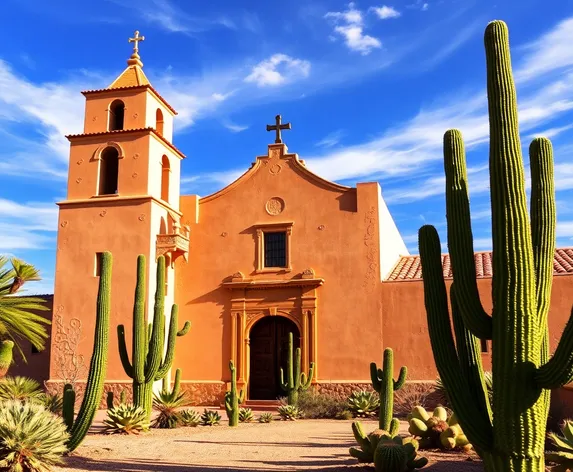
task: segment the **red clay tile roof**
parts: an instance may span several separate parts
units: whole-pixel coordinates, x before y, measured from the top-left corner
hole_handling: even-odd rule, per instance
[[[419,255],[401,257],[389,276],[384,281],[398,281],[421,280],[422,278],[420,258]],[[554,264],[554,275],[573,275],[573,248],[555,249]],[[491,251],[475,253],[476,275],[477,278],[488,278],[492,277],[492,268]],[[452,273],[449,254],[442,254],[442,261],[443,273],[445,278],[452,278]]]

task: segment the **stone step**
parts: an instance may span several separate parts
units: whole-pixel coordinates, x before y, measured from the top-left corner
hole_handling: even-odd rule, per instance
[[[254,411],[271,411],[273,412],[277,410],[278,406],[280,406],[280,402],[277,400],[246,400],[244,404],[240,406],[247,408],[251,408]]]

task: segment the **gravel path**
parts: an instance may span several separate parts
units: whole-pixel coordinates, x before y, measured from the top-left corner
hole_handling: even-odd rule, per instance
[[[348,453],[348,448],[355,444],[350,427],[351,421],[321,420],[305,420],[296,422],[276,421],[270,424],[240,424],[236,429],[224,425],[212,427],[180,428],[173,430],[157,430],[138,436],[109,436],[98,434],[90,434],[74,454],[67,458],[65,467],[54,469],[60,471],[171,472],[187,471],[191,472],[274,471],[303,471],[307,470],[337,472],[342,471],[374,471],[373,467],[359,465]],[[430,465],[423,469],[435,472],[479,472],[483,470],[479,461],[471,461],[476,457],[463,454],[440,454],[424,453],[430,460]],[[366,431],[375,429],[376,423],[370,420],[364,422]]]

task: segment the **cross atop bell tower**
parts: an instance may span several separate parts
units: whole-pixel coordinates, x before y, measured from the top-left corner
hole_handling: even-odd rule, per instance
[[[139,67],[143,67],[143,63],[141,61],[139,54],[139,42],[145,40],[145,36],[139,36],[139,31],[136,30],[133,38],[129,38],[128,41],[130,43],[134,43],[133,53],[128,61],[128,65],[139,65]]]

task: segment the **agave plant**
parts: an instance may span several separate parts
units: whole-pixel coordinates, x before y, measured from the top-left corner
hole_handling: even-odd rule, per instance
[[[131,404],[120,404],[117,406],[107,410],[107,418],[103,421],[104,425],[104,429],[103,432],[109,434],[138,434],[149,430],[150,424],[147,419],[147,414],[141,407],[137,407]]]
[[[183,426],[187,426],[194,427],[198,426],[201,422],[201,415],[196,411],[192,409],[185,409],[180,412],[180,419]]]
[[[289,420],[293,421],[302,417],[304,413],[298,409],[295,405],[282,405],[278,407],[278,413],[282,420]]]
[[[40,396],[39,400],[44,406],[47,410],[59,416],[62,412],[63,406],[63,399],[60,395],[56,394],[45,393]]]
[[[14,377],[8,376],[0,380],[0,401],[15,400],[19,400],[25,402],[33,402],[40,403],[44,394],[42,391],[38,382],[32,379],[26,377],[16,376]]]
[[[258,421],[260,423],[271,423],[274,419],[273,414],[270,412],[264,412],[259,416]]]
[[[159,415],[154,420],[152,424],[153,427],[158,428],[170,429],[175,428],[181,423],[181,416],[178,409],[189,404],[185,393],[176,392],[167,390],[161,390],[158,394],[154,394],[153,405],[155,409],[159,411]]]
[[[66,427],[61,419],[49,412],[40,404],[23,402],[16,400],[11,400],[0,403],[0,470],[11,472],[49,472],[50,466],[62,463],[62,457],[67,451],[66,443],[69,437]]]
[[[50,321],[36,312],[49,310],[43,299],[37,297],[15,296],[26,282],[41,280],[38,270],[33,266],[15,258],[0,256],[0,339],[8,339],[13,341],[23,360],[27,361],[25,355],[17,341],[26,340],[39,350],[43,350],[48,336],[45,325],[50,325]],[[10,262],[11,268],[4,267]]]
[[[375,411],[379,406],[379,396],[373,392],[365,390],[357,390],[352,392],[347,402],[349,408],[356,416],[365,417],[375,412]]]
[[[214,426],[219,424],[221,420],[221,416],[220,415],[217,411],[213,410],[207,410],[206,408],[201,416],[202,425],[207,426]]]
[[[253,418],[253,414],[252,409],[248,408],[240,408],[239,411],[239,421],[242,423],[248,423],[252,421],[254,417]]]
[[[549,438],[550,438],[555,450],[546,453],[545,456],[546,460],[558,464],[558,465],[550,470],[557,472],[564,472],[573,470],[573,421],[567,420],[562,427],[562,436],[553,433],[549,433]]]

